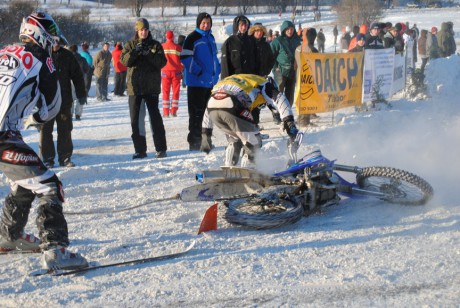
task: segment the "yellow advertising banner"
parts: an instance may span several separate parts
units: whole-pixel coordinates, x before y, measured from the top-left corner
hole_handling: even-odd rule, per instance
[[[296,107],[298,114],[309,114],[327,112],[342,108],[353,106],[358,106],[362,104],[363,61],[364,53],[307,53],[296,51],[298,53],[296,58],[301,61],[298,65],[295,97]]]

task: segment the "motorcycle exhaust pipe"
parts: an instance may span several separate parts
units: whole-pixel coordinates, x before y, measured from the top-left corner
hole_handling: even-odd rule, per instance
[[[228,169],[216,170],[206,170],[196,174],[196,180],[200,183],[212,183],[233,182],[248,182],[251,178],[250,173],[243,169],[237,168],[233,169],[229,167]]]

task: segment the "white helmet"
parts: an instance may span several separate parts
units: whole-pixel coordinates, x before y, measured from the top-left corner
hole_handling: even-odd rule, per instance
[[[37,12],[30,15],[23,19],[20,30],[19,38],[21,39],[26,38],[30,39],[45,50],[51,55],[52,49],[53,46],[57,46],[60,40],[66,40],[61,33],[58,26],[55,22],[51,16],[46,13],[41,12]]]

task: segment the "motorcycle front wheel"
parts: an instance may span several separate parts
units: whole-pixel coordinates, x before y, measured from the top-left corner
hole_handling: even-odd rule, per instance
[[[433,196],[433,188],[429,183],[420,177],[407,171],[389,167],[367,167],[362,169],[362,172],[358,173],[356,177],[357,183],[360,188],[366,190],[382,193],[383,195],[382,199],[391,203],[396,203],[406,205],[423,205]]]
[[[224,218],[230,223],[255,229],[268,229],[275,228],[294,223],[302,217],[304,210],[301,202],[286,194],[282,193],[271,193],[269,194],[263,194],[252,197],[226,201],[225,205],[227,208]]]

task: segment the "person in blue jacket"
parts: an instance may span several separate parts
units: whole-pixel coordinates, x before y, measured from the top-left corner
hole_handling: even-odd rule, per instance
[[[217,55],[218,50],[213,36],[211,31],[212,23],[212,17],[207,13],[203,12],[198,14],[196,21],[196,29],[187,36],[184,42],[181,54],[181,61],[184,65],[185,77],[185,81],[187,88],[187,94],[189,118],[189,131],[187,139],[191,151],[199,151],[201,143],[201,124],[213,86],[218,82],[221,68]]]

